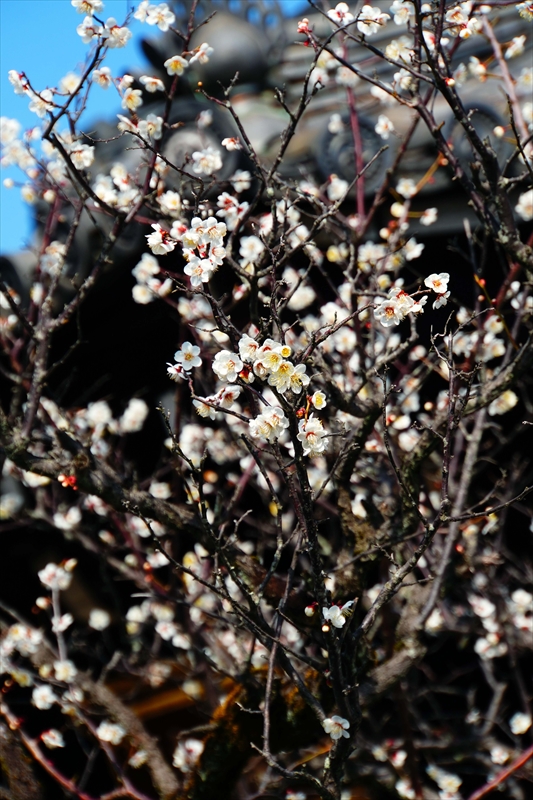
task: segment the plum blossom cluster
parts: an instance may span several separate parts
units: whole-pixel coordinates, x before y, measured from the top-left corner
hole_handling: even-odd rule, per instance
[[[222,733],[228,763],[248,759],[239,778],[244,795],[269,790],[270,772],[249,746],[248,724],[283,710],[295,765],[314,736],[329,753],[306,764],[321,793],[320,776],[340,775],[357,739],[358,756],[344,775],[346,797],[367,776],[408,800],[422,793],[458,800],[465,781],[491,779],[501,765],[512,765],[532,724],[518,676],[533,633],[533,606],[527,557],[505,534],[505,514],[512,505],[517,525],[533,526],[528,490],[514,503],[527,477],[509,428],[527,414],[528,334],[533,312],[522,233],[533,217],[529,172],[533,71],[514,69],[530,41],[519,20],[533,15],[530,3],[349,3],[341,2],[298,24],[311,77],[300,105],[278,95],[290,112],[271,142],[257,144],[242,97],[226,96],[242,127],[213,139],[217,111],[198,104],[180,162],[172,165],[167,144],[177,132],[175,93],[201,89],[194,66],[207,64],[214,53],[190,20],[182,24],[179,5],[141,0],[133,18],[165,35],[165,52],[146,74],[114,76],[101,60],[109,48],[123,47],[132,36],[127,26],[102,17],[103,0],[70,0],[84,18],[77,32],[96,57],[84,87],[75,71],[39,93],[25,74],[12,70],[8,78],[43,126],[23,133],[17,120],[1,118],[2,164],[23,169],[22,194],[46,223],[33,248],[38,265],[31,289],[7,287],[0,297],[3,376],[13,384],[7,419],[0,516],[7,533],[37,524],[78,555],[35,567],[41,589],[32,602],[38,628],[19,621],[1,627],[0,656],[10,680],[3,689],[0,714],[80,797],[90,788],[60,775],[56,752],[86,741],[109,760],[117,791],[140,792],[130,770],[140,770],[139,787],[167,771],[168,791],[154,783],[145,796],[177,796],[205,779],[226,782],[225,758],[210,767]],[[93,224],[107,269],[127,241],[137,316],[155,301],[176,326],[175,356],[163,374],[164,392],[147,380],[142,352],[136,358],[131,390],[96,383],[70,404],[57,399],[71,389],[41,357],[56,345],[47,333],[74,322],[77,307],[99,281],[100,261],[91,261],[86,277],[74,270]],[[468,82],[485,91],[495,80],[508,92],[514,115],[489,122],[489,138],[510,182],[498,181],[505,202],[484,198],[484,175],[471,198],[460,124],[446,105]],[[474,209],[484,202],[483,243],[470,214],[456,259],[465,259],[461,281],[428,260],[443,220],[441,197],[452,178]],[[106,163],[105,143],[82,136],[78,116],[86,90],[116,90],[122,107],[117,148]],[[158,693],[198,727],[162,745],[160,764],[156,740],[143,747],[143,714],[157,713]],[[402,331],[399,323],[450,303],[451,286],[459,308],[442,332]],[[309,136],[302,110],[316,103],[324,125],[320,169],[298,155]],[[403,726],[389,723],[391,697],[405,706],[423,765],[416,788]],[[268,733],[273,775],[288,749],[273,724]],[[422,170],[402,153],[423,135],[430,136]],[[33,739],[29,723],[11,714],[22,697],[41,726]],[[454,701],[436,723],[423,704],[439,709],[440,691]],[[493,248],[505,273],[494,291]],[[121,707],[122,684],[139,713]],[[402,693],[397,696],[396,658],[402,665]],[[244,168],[223,179],[232,158]],[[458,735],[465,744],[459,761],[452,746]],[[354,693],[365,696],[360,725]],[[470,673],[454,674],[467,653]],[[105,580],[91,581],[96,561]],[[512,32],[500,36],[499,14]]]
[[[324,607],[322,610],[322,615],[327,627],[330,625],[338,629],[343,628],[353,609],[354,601],[349,601],[342,606],[338,605],[334,605],[328,608]]]
[[[183,255],[187,262],[183,272],[190,277],[191,287],[196,288],[209,282],[216,271],[222,264],[226,253],[224,245],[224,238],[227,232],[226,223],[217,221],[215,217],[209,217],[205,220],[195,216],[191,222],[190,228],[180,235],[183,251]]]
[[[187,377],[193,368],[201,366],[202,361],[200,355],[200,347],[192,344],[187,341],[182,344],[180,349],[174,353],[175,364],[168,364],[167,372],[172,379],[176,380],[181,377]]]
[[[141,259],[132,271],[132,275],[136,278],[136,283],[132,290],[132,295],[135,302],[144,305],[152,302],[159,297],[165,297],[172,291],[173,283],[170,278],[161,279],[161,268],[156,258],[148,253],[143,253]]]
[[[387,298],[383,299],[374,309],[374,316],[385,328],[394,325],[398,325],[405,319],[408,314],[417,314],[423,312],[428,296],[424,294],[417,300],[400,287],[394,286],[389,290]],[[451,292],[447,288],[450,277],[448,273],[433,273],[423,281],[426,287],[436,293],[437,296],[432,307],[436,309],[446,305]]]
[[[106,46],[111,49],[121,48],[125,47],[132,37],[132,33],[127,26],[120,26],[114,17],[109,17],[103,26],[97,22],[92,14],[85,17],[82,23],[77,26],[76,30],[81,39],[84,44],[92,44],[94,40],[98,40]],[[78,7],[79,13],[85,13],[85,9]]]
[[[226,252],[224,246],[224,237],[227,231],[225,223],[218,221],[214,216],[203,219],[199,217],[193,217],[189,228],[178,220],[174,222],[170,231],[165,230],[159,223],[152,225],[153,233],[146,235],[147,242],[152,252],[157,255],[166,255],[174,250],[179,241],[182,245],[184,258],[187,262],[183,272],[190,277],[191,287],[197,288],[210,281],[214,273],[223,262]],[[162,206],[175,207],[174,198],[163,198],[161,202]],[[167,196],[174,193],[166,192]]]
[[[335,741],[342,738],[349,738],[350,736],[349,730],[350,726],[350,722],[347,720],[337,715],[334,715],[330,718],[323,719],[322,725],[326,733],[330,735],[331,739]]]
[[[263,439],[271,443],[276,442],[280,437],[283,431],[289,427],[289,421],[280,407],[268,407],[265,411],[250,421],[249,425],[250,435],[254,438]]]

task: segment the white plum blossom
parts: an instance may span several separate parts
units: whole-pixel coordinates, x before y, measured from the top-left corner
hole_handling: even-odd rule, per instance
[[[156,625],[155,630],[164,641],[169,641],[178,633],[178,629],[175,623],[171,621],[165,620],[159,620]]]
[[[143,749],[139,749],[128,759],[128,763],[132,768],[137,769],[144,765],[147,762],[149,755],[147,751]]]
[[[242,391],[242,387],[237,385],[238,386],[231,386],[223,387],[218,393],[215,398],[221,408],[230,409],[234,403],[239,397]]]
[[[306,284],[301,284],[291,295],[287,305],[290,310],[295,311],[299,311],[305,309],[315,301],[316,297],[316,293],[312,287]]]
[[[439,294],[433,303],[432,308],[435,310],[445,306],[450,296],[450,291],[446,291],[446,292]]]
[[[500,765],[504,764],[508,761],[510,757],[510,753],[508,749],[499,744],[495,744],[490,751],[490,756],[492,763]]]
[[[397,769],[401,769],[405,763],[407,756],[407,752],[402,749],[396,751],[391,755],[390,759],[393,766]]]
[[[217,212],[217,216],[225,219],[229,231],[234,230],[240,217],[244,214],[249,204],[246,202],[240,202],[226,192],[222,192],[217,199],[217,204],[220,210]]]
[[[383,140],[388,140],[391,133],[395,130],[394,126],[392,122],[386,115],[380,114],[378,118],[378,122],[375,126],[375,131]]]
[[[251,267],[265,249],[264,243],[256,236],[243,236],[240,241],[240,245],[239,252],[241,256],[240,264],[245,269]]]
[[[289,361],[285,360],[281,360],[276,370],[271,373],[268,377],[268,384],[273,387],[283,395],[290,387],[292,374],[294,373],[295,369],[294,365]]]
[[[15,70],[9,70],[8,75],[8,79],[13,87],[15,94],[21,95],[26,93],[28,89],[27,79],[23,73],[19,73]]]
[[[330,115],[328,125],[328,130],[331,134],[335,134],[339,133],[343,131],[345,127],[344,123],[340,114],[336,113]]]
[[[136,283],[132,288],[131,295],[136,303],[139,303],[139,305],[145,306],[149,303],[153,303],[156,298],[156,296],[145,283]]]
[[[52,616],[52,631],[55,633],[62,633],[66,630],[73,624],[74,620],[73,616],[71,614],[67,613],[60,616]]]
[[[24,485],[31,488],[35,488],[46,485],[50,483],[50,478],[28,471],[22,470],[22,481]]]
[[[165,230],[157,223],[151,225],[155,232],[146,235],[147,243],[151,250],[156,255],[165,255],[174,250],[177,243],[171,236],[169,232]]]
[[[102,35],[103,31],[102,26],[95,22],[91,16],[86,16],[80,25],[77,26],[76,30],[79,36],[81,37],[84,44],[90,44],[94,38],[97,38]]]
[[[47,710],[51,708],[53,704],[59,701],[59,699],[52,690],[51,686],[47,684],[43,684],[33,689],[32,696],[32,704],[40,710]]]
[[[28,656],[37,652],[43,640],[43,635],[42,631],[30,627],[21,623],[16,623],[8,628],[8,635],[3,641],[3,647],[6,648],[9,646],[9,651],[16,650],[23,656]]]
[[[220,380],[232,383],[236,382],[238,375],[244,366],[240,356],[227,350],[222,350],[216,354],[212,365],[212,369]]]
[[[348,4],[344,2],[341,2],[336,5],[335,9],[330,9],[327,13],[328,17],[339,26],[343,26],[353,21],[354,15],[349,10]]]
[[[424,249],[425,245],[422,243],[417,243],[414,237],[407,241],[402,250],[402,253],[407,261],[410,261],[420,257]]]
[[[179,742],[173,753],[173,766],[184,773],[191,772],[202,753],[204,749],[204,742],[200,740],[192,738],[188,738]]]
[[[309,18],[303,18],[298,22],[297,29],[297,33],[299,33],[307,35],[311,33],[312,29],[309,24]]]
[[[138,132],[146,139],[160,140],[163,135],[163,118],[150,112],[145,119],[138,120]]]
[[[182,201],[180,196],[176,191],[168,190],[161,195],[157,199],[163,213],[175,218],[179,216],[182,208]]]
[[[226,148],[228,152],[232,151],[241,150],[243,146],[239,138],[237,137],[227,137],[222,140],[221,145]]]
[[[448,288],[448,283],[450,279],[450,275],[447,273],[432,273],[424,279],[424,285],[429,289],[433,290],[437,294],[442,294],[446,292]]]
[[[186,59],[179,55],[175,55],[165,61],[164,66],[170,76],[175,75],[179,76],[183,74],[184,70],[188,67],[188,63]]]
[[[420,219],[421,224],[427,227],[435,223],[437,219],[438,212],[437,208],[432,207],[432,208],[425,209]]]
[[[396,187],[396,191],[403,197],[407,199],[413,197],[417,191],[417,187],[415,181],[411,179],[405,178],[401,178]]]
[[[257,352],[260,348],[259,343],[253,338],[245,334],[244,334],[239,341],[239,354],[243,362],[251,362],[255,361]]]
[[[106,22],[103,34],[107,45],[110,49],[121,48],[125,46],[132,36],[132,32],[126,27],[119,26],[115,18],[110,17]]]
[[[526,35],[524,34],[519,36],[514,37],[508,46],[505,52],[505,59],[509,60],[520,55],[524,52],[524,48],[526,41]]]
[[[398,794],[402,800],[416,800],[416,795],[413,787],[410,781],[406,779],[401,779],[396,782],[395,787]]]
[[[111,86],[113,82],[111,75],[111,71],[109,67],[101,67],[101,68],[93,70],[92,74],[92,78],[93,82],[97,83],[100,87],[106,90]]]
[[[475,56],[470,56],[468,68],[470,73],[481,82],[485,81],[487,77],[487,69],[486,65],[482,62]]]
[[[251,175],[249,171],[243,170],[237,170],[229,179],[230,183],[232,184],[233,188],[236,193],[240,193],[250,188],[251,184]]]
[[[187,248],[195,248],[211,244],[216,245],[222,244],[223,238],[227,231],[226,225],[217,221],[215,217],[210,217],[206,220],[199,217],[193,217],[190,228],[183,233],[181,239],[183,245]]]
[[[193,55],[190,59],[189,64],[197,62],[201,64],[206,64],[209,60],[214,51],[214,50],[207,42],[203,42],[199,47],[195,48]]]
[[[197,118],[197,125],[200,130],[203,130],[211,126],[213,121],[213,112],[209,109],[205,109],[200,112]]]
[[[74,664],[71,660],[66,659],[54,661],[54,671],[56,680],[68,683],[72,682],[77,677],[77,670]]]
[[[410,64],[413,60],[414,56],[414,52],[412,49],[412,42],[407,36],[402,36],[398,39],[394,39],[389,43],[385,49],[385,55],[392,61],[402,61],[405,63]],[[403,73],[411,74],[405,70],[401,70],[402,74],[399,81],[404,89],[409,88],[410,82],[406,84],[405,80],[401,81],[406,77]],[[395,80],[397,80],[395,73]]]
[[[303,419],[299,422],[297,438],[302,443],[303,455],[313,457],[321,454],[326,450],[328,442],[326,433],[320,420],[311,414],[307,420]]]
[[[50,729],[43,732],[40,737],[42,742],[47,748],[52,749],[57,748],[61,748],[65,747],[65,742],[63,736],[59,730],[55,729]]]
[[[175,361],[182,366],[184,370],[189,371],[193,368],[201,366],[202,361],[199,355],[200,351],[200,347],[191,344],[191,343],[187,341],[182,344],[181,348],[174,355]]]
[[[174,24],[176,18],[173,12],[171,11],[166,3],[162,3],[157,5],[148,5],[145,22],[149,25],[158,27],[163,32],[168,31],[170,26]]]
[[[76,10],[80,14],[93,15],[102,11],[104,7],[103,0],[71,0],[71,4]]]
[[[409,71],[403,68],[401,68],[398,72],[394,73],[394,82],[395,88],[400,89],[406,91],[410,89],[412,83],[413,77]]]
[[[61,590],[65,590],[69,588],[72,578],[72,574],[63,567],[54,563],[49,563],[46,567],[38,572],[39,579],[44,586],[54,591]]]
[[[0,142],[4,145],[11,143],[16,139],[21,130],[21,126],[18,120],[5,117],[0,117]]]
[[[489,660],[500,657],[506,654],[508,650],[506,643],[502,641],[500,635],[496,632],[488,632],[486,636],[478,638],[474,645],[474,651],[479,655],[482,660]]]
[[[326,407],[327,403],[326,395],[320,391],[315,391],[311,398],[311,402],[314,407],[318,410],[320,410]]]
[[[470,9],[467,6],[467,4],[462,4],[453,7],[446,12],[445,19],[448,22],[454,25],[464,25],[468,21]]]
[[[518,396],[510,389],[503,392],[500,396],[490,403],[488,410],[489,416],[494,416],[504,414],[511,410],[518,402]]]
[[[331,718],[327,718],[322,721],[322,725],[325,731],[333,740],[337,740],[343,737],[347,738],[351,737],[348,731],[350,727],[349,721],[337,715],[333,715]]]
[[[289,425],[289,421],[285,416],[284,411],[278,407],[268,407],[264,412],[254,419],[250,420],[249,425],[250,435],[254,438],[261,438],[265,439],[269,442],[275,442]]]
[[[511,730],[514,735],[521,735],[527,732],[530,728],[532,724],[532,719],[530,715],[522,712],[517,712],[511,717],[509,721],[509,725]]]
[[[328,199],[334,202],[341,200],[345,195],[348,189],[349,185],[347,181],[339,178],[336,174],[331,174],[327,190]]]
[[[528,612],[533,612],[533,595],[529,592],[523,589],[516,589],[511,596],[511,601],[514,611],[518,613],[524,614]]]
[[[299,364],[291,375],[290,378],[290,390],[295,394],[300,394],[303,389],[309,385],[310,379],[306,372],[306,368],[305,364]]]
[[[70,72],[61,79],[59,83],[59,87],[61,91],[68,94],[72,94],[79,88],[81,81],[80,76],[72,72]]]
[[[70,157],[75,167],[80,170],[88,169],[93,163],[95,156],[95,150],[94,146],[90,146],[82,143],[76,143],[68,147]]]
[[[216,398],[210,396],[208,397],[202,397],[193,400],[193,405],[195,408],[198,415],[204,418],[216,419],[217,414],[216,410],[212,404],[214,404]]]
[[[525,122],[528,126],[528,128],[531,132],[533,129],[533,103],[529,102],[524,104],[522,108],[522,112]],[[505,127],[503,130],[503,136],[505,133]]]
[[[148,406],[141,398],[132,398],[129,402],[127,407],[119,421],[119,428],[122,433],[131,433],[140,431],[148,414]]]
[[[96,735],[101,741],[116,745],[120,744],[126,734],[126,730],[121,725],[107,721],[101,722],[96,731]]]
[[[334,605],[328,608],[324,607],[322,610],[322,615],[325,621],[334,627],[339,629],[345,626],[349,614],[343,613],[349,610],[354,605],[353,601],[349,601],[341,607],[337,605]]]
[[[209,175],[221,169],[222,163],[220,152],[211,146],[199,151],[192,152],[193,165],[192,166],[193,171],[197,174],[204,174]]]
[[[122,108],[132,111],[136,111],[143,103],[142,95],[142,91],[138,89],[133,89],[129,87],[124,91],[121,104]]]
[[[414,8],[412,2],[404,0],[394,0],[389,10],[394,16],[393,18],[396,25],[405,25],[414,15]]]
[[[446,792],[450,795],[456,795],[462,783],[462,779],[458,776],[452,773],[449,773],[442,769],[434,765],[431,765],[426,768],[426,772],[438,785],[442,792]]]
[[[53,100],[53,93],[48,88],[38,94],[34,92],[31,96],[32,98],[29,104],[29,110],[36,114],[38,117],[43,118],[47,112],[52,112],[54,107]]]
[[[89,627],[97,631],[102,631],[109,627],[111,620],[110,614],[106,611],[102,609],[95,608],[91,609],[91,610],[88,622]]]
[[[160,272],[159,264],[156,258],[152,255],[148,253],[143,253],[141,260],[132,270],[132,275],[137,279],[138,283],[132,290],[134,298],[138,303],[143,301],[136,298],[139,289],[145,289],[148,293],[148,299],[144,302],[150,302],[155,298],[155,294],[148,288],[147,284],[155,278]]]
[[[360,32],[368,36],[371,36],[378,32],[383,25],[390,19],[390,15],[381,11],[380,7],[374,7],[364,4],[357,18],[357,27]]]
[[[139,78],[139,82],[145,87],[146,91],[150,93],[154,93],[158,91],[165,91],[165,86],[163,82],[160,78],[154,76],[144,75]]]
[[[529,221],[533,219],[533,189],[530,189],[519,196],[519,200],[515,208],[515,210],[520,217],[525,221]]]
[[[216,266],[210,259],[201,259],[195,256],[188,257],[188,262],[184,269],[185,274],[189,276],[191,280],[191,286],[194,288],[210,281]]]
[[[149,487],[149,493],[154,497],[161,499],[168,499],[172,494],[172,490],[168,483],[156,481],[152,481]]]
[[[36,203],[38,198],[33,186],[29,184],[27,184],[21,188],[21,197],[27,204],[31,205]]]
[[[142,0],[134,13],[133,17],[138,20],[142,23],[146,22],[148,11],[150,4],[150,0]]]
[[[374,317],[385,327],[389,327],[393,325],[399,325],[404,318],[404,311],[396,297],[392,296],[382,300],[380,304],[374,308]]]
[[[426,621],[424,628],[429,634],[434,634],[443,629],[445,623],[445,619],[440,609],[436,608],[435,607]]]
[[[476,595],[469,595],[468,599],[475,614],[482,619],[493,616],[496,610],[496,606],[491,601],[486,598],[480,597]]]
[[[337,70],[335,74],[335,82],[340,86],[349,86],[353,89],[358,84],[360,79],[358,74],[354,70],[349,67],[342,65]]]

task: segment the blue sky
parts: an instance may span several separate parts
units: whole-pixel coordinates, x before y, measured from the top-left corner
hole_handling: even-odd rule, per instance
[[[89,49],[75,31],[83,19],[71,5],[70,0],[0,0],[0,115],[19,120],[24,129],[33,127],[40,122],[37,116],[28,110],[28,100],[25,96],[15,95],[7,77],[9,69],[24,71],[38,90],[55,86],[69,72],[79,73]],[[2,169],[0,188],[0,252],[7,253],[20,249],[32,234],[31,209],[20,199],[20,188],[7,189],[2,185],[5,177],[21,182],[22,174],[16,167]],[[158,31],[134,20],[130,26],[133,36],[126,48],[110,50],[105,62],[115,76],[123,74],[128,69],[147,64],[140,47],[141,37],[157,35]],[[112,88],[106,91],[94,86],[84,120],[84,129],[89,129],[94,121],[104,118],[109,120],[121,109],[116,92]],[[105,0],[104,19],[114,16],[121,25],[130,9],[138,5],[138,0]],[[288,13],[296,13],[306,4],[301,0],[284,0]]]
[[[25,130],[40,123],[39,118],[28,110],[28,98],[15,95],[6,75],[10,69],[26,72],[32,83],[38,89],[57,85],[60,79],[69,72],[79,73],[89,49],[75,31],[83,19],[71,5],[70,0],[0,0],[0,115],[19,120]],[[19,182],[23,175],[17,167],[2,169],[0,195],[0,249],[3,254],[21,249],[31,232],[31,209],[21,200],[19,188],[5,189],[3,179],[10,177]],[[140,48],[140,37],[152,34],[153,30],[134,20],[131,29],[134,35],[126,47],[109,51],[105,64],[110,67],[113,75],[120,75],[129,67],[146,63]],[[121,110],[118,96],[112,89],[95,91],[100,87],[94,87],[85,118],[85,126],[96,119],[109,118]],[[112,16],[122,23],[133,4],[127,0],[106,0],[104,18]]]

